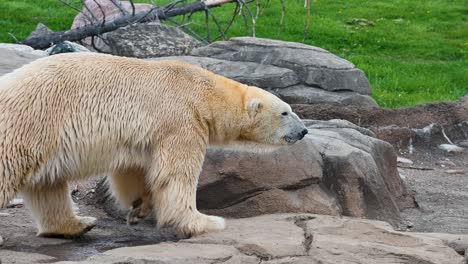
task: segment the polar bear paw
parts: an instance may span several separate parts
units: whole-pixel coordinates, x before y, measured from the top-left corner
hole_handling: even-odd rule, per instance
[[[81,236],[92,229],[95,225],[96,227],[97,219],[93,217],[75,217],[73,220],[65,222],[61,224],[56,226],[52,225],[46,228],[41,228],[41,229],[36,236],[49,237],[55,237],[72,238]]]
[[[215,232],[224,230],[226,227],[226,223],[224,218],[215,216],[206,215],[198,213],[196,217],[192,218],[189,224],[185,226],[180,227],[179,229],[185,236],[190,237],[199,235],[210,232]]]
[[[226,227],[226,222],[224,218],[215,216],[208,216],[207,214],[206,218],[207,217],[206,231],[209,232],[223,231]]]

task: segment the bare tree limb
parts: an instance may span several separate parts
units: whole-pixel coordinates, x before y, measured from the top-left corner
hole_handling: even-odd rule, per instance
[[[14,39],[15,43],[20,43],[20,41],[16,38],[17,37],[12,34],[13,33],[8,32],[7,34]]]
[[[132,10],[132,16],[135,16],[135,6],[133,0],[128,0],[130,3]]]
[[[209,14],[207,9],[205,9],[205,24],[207,35],[207,39],[209,43],[210,41],[210,34],[209,19]]]
[[[259,0],[255,0],[256,2],[256,14],[255,19],[257,20],[259,16],[260,12],[260,4]]]
[[[304,37],[303,41],[304,43],[306,39],[309,31],[310,22],[311,12],[311,1],[309,0],[304,0],[306,1],[307,15],[305,27],[304,32]]]
[[[279,36],[281,32],[282,26],[284,22],[285,10],[285,5],[284,0],[280,0],[282,9],[281,15],[280,22],[278,29],[277,36]]]
[[[205,44],[209,44],[209,41],[208,41],[204,38],[195,32],[191,29],[185,24],[178,23],[175,19],[169,18],[167,20],[181,28],[186,31],[187,31],[193,36],[201,41]]]
[[[248,5],[245,1],[246,0],[238,0],[247,10],[252,20],[252,33],[253,37],[256,37],[256,20],[254,16],[252,11]]]
[[[103,19],[102,17],[102,21],[101,26],[104,26],[106,21],[106,16],[105,12],[100,4],[97,0],[93,0],[94,2],[98,7],[101,12]]]
[[[241,0],[237,0],[237,1],[239,5],[240,14],[242,15],[243,19],[246,32],[247,35],[249,30],[249,29],[247,17],[244,10],[244,5]]]
[[[222,40],[226,40],[226,39],[225,35],[221,26],[216,18],[216,17],[211,11],[208,7],[206,10],[206,11],[212,18],[213,21],[217,27],[219,32],[220,32],[221,36],[224,39]]]
[[[98,36],[92,36],[91,39],[91,44],[94,50],[95,49],[97,52],[102,53],[109,53],[102,50],[95,45],[95,38]],[[99,38],[105,43],[107,44],[104,40],[103,38],[97,37]]]
[[[138,12],[134,15],[124,15],[112,21],[107,22],[103,24],[98,24],[86,25],[82,27],[70,30],[49,33],[41,36],[36,36],[30,37],[21,42],[21,43],[37,49],[43,49],[51,46],[51,44],[61,42],[66,40],[71,41],[77,41],[87,37],[103,34],[136,22],[148,22],[156,20],[154,19],[166,20],[171,17],[200,11],[204,11],[208,7],[217,7],[226,3],[232,2],[235,0],[206,0],[186,4],[182,6],[177,7],[173,4],[156,8],[150,12]]]
[[[222,32],[223,34],[221,35],[225,35],[229,29],[232,25],[235,19],[239,14],[240,13],[239,4],[236,2],[237,3],[235,8],[233,12],[233,14],[230,20],[225,28]],[[219,39],[219,37],[218,36],[215,40]]]
[[[123,15],[128,15],[128,13],[122,6],[120,1],[117,2],[117,0],[108,0],[112,3],[120,10]]]
[[[79,13],[81,13],[81,10],[78,8],[74,6],[68,2],[63,0],[59,0],[61,3],[73,9]],[[88,16],[87,14],[83,13],[83,15],[91,22],[96,21],[98,20],[95,20]]]
[[[81,4],[82,2],[83,9],[84,7],[91,16],[92,16],[93,20],[90,20],[88,17],[88,21],[92,23],[97,22],[99,20],[89,8],[86,3],[85,0],[80,0]],[[84,12],[80,11],[79,12],[84,13],[82,14],[86,16]]]
[[[263,8],[261,12],[261,14],[262,16],[268,6],[270,1],[271,0],[266,0],[265,5],[264,4]]]

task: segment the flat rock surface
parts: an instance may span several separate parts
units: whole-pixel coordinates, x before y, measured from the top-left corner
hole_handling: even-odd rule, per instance
[[[170,242],[144,246],[130,247],[124,247],[107,251],[86,261],[72,263],[139,263],[143,262],[156,263],[327,263],[331,264],[344,263],[412,263],[443,264],[462,264],[465,260],[442,240],[432,237],[394,231],[389,225],[383,222],[368,220],[304,214],[277,214],[245,219],[229,220],[227,229],[221,232],[208,234],[174,243]]]

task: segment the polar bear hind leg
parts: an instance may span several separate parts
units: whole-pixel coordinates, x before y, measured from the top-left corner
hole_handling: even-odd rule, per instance
[[[146,171],[135,166],[134,168],[118,169],[112,173],[112,174],[108,179],[109,189],[112,195],[123,209],[129,209],[127,217],[127,224],[131,225],[136,224],[141,220],[147,217],[151,213],[152,209],[151,195],[147,186],[145,177]]]

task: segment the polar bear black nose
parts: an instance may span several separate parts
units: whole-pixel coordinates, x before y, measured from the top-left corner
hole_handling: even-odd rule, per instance
[[[308,134],[308,130],[306,129],[302,130],[298,135],[298,139],[300,140],[303,139],[306,134]]]

